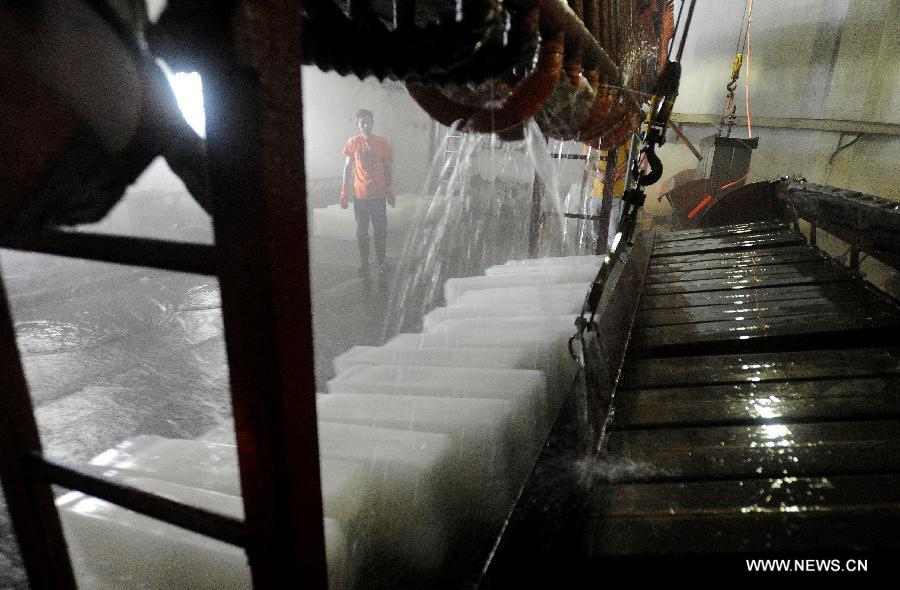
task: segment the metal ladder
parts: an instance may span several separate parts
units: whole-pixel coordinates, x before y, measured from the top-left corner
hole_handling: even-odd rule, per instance
[[[196,508],[97,477],[44,457],[5,290],[0,283],[0,477],[30,584],[34,589],[76,587],[51,485],[75,489],[125,508],[246,549],[255,587],[327,588],[315,405],[304,167],[290,164],[303,161],[302,102],[300,91],[300,11],[269,9],[250,15],[222,10],[200,49],[206,59],[202,74],[207,117],[209,169],[214,208],[215,246],[61,231],[0,237],[0,247],[175,271],[215,275],[219,277],[245,515],[243,521]]]
[[[443,157],[440,176],[437,185],[436,194],[442,196],[461,196],[460,188],[462,184],[462,180],[458,178],[451,193],[451,178],[459,166],[458,155],[465,134],[448,130],[445,137]]]

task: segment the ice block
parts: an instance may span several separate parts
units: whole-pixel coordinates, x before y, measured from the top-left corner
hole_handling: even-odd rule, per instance
[[[466,518],[464,502],[466,498],[459,485],[452,484],[458,477],[474,476],[472,465],[451,451],[453,442],[448,435],[321,422],[319,426],[323,513],[339,522],[352,542],[355,558],[371,562],[388,561],[404,571],[426,571],[437,567],[444,558],[452,526],[462,526],[461,519]],[[240,505],[235,446],[200,441],[166,439],[154,436],[138,436],[97,457],[91,467],[106,476],[121,481],[135,479],[179,486],[194,493],[222,499],[232,498]]]
[[[248,589],[252,587],[246,555],[242,549],[130,511],[113,504],[76,492],[71,492],[59,497],[57,504],[79,587],[124,590],[204,590]],[[236,518],[243,518],[242,502],[239,498],[164,481],[139,477],[126,477],[123,481],[131,486],[194,506],[220,512]],[[348,546],[338,523],[332,519],[325,519],[326,553],[330,587],[336,590],[353,587],[353,575]]]
[[[466,527],[469,507],[457,481],[461,477],[482,477],[483,473],[467,471],[465,461],[453,453],[453,441],[445,434],[374,427],[321,421],[319,425],[319,443],[321,457],[352,462],[365,467],[365,487],[358,491],[365,499],[363,517],[353,527],[354,537],[367,545],[367,561],[393,563],[401,571],[432,572],[442,564],[454,531]]]
[[[162,480],[232,496],[241,496],[236,450],[233,445],[192,440],[170,439],[156,436],[142,435],[124,441],[115,447],[100,454],[91,461],[90,465],[104,470],[113,476],[118,472],[128,475]]]
[[[456,303],[461,296],[468,291],[545,284],[554,285],[572,283],[581,283],[586,286],[595,278],[597,270],[592,267],[584,267],[576,266],[569,269],[556,269],[546,272],[515,273],[491,276],[479,276],[455,278],[448,279],[444,285],[445,301],[449,305]]]
[[[598,271],[604,256],[594,255],[577,255],[573,256],[552,257],[510,260],[503,264],[490,266],[485,272],[486,276],[509,273],[526,272],[534,270],[549,270],[555,268],[592,267]]]
[[[488,333],[483,332],[473,333],[456,332],[448,333],[429,332],[420,334],[414,333],[402,333],[395,336],[384,345],[385,348],[419,349],[423,350],[465,348],[481,348],[487,350],[498,348],[514,349],[524,355],[529,367],[544,371],[548,384],[552,384],[559,370],[562,354],[559,341],[555,339],[548,339],[545,334],[524,334],[519,331],[510,331],[502,330]]]
[[[115,448],[105,451],[91,461],[89,468],[107,477],[122,481],[132,477],[157,480],[221,494],[228,497],[241,497],[236,447],[232,444],[210,443],[198,440],[170,439],[156,436],[142,435],[124,441]],[[365,470],[356,464],[323,457],[320,470],[324,513],[343,522],[351,522],[356,516],[360,505],[359,490],[364,484]]]
[[[450,367],[357,365],[329,381],[327,385],[329,393],[348,393],[433,396],[510,400],[522,409],[520,415],[533,417],[536,426],[540,431],[548,425],[552,408],[547,396],[545,375],[542,371],[526,370],[483,369]]]
[[[468,318],[525,316],[570,315],[574,317],[581,309],[581,304],[570,301],[548,301],[546,302],[520,303],[504,305],[493,305],[457,304],[452,306],[435,308],[426,314],[423,319],[423,328],[425,332],[432,331],[433,326],[445,319]]]
[[[584,301],[590,286],[590,282],[579,282],[559,285],[552,285],[546,284],[515,287],[507,287],[468,291],[462,295],[456,303],[460,305],[507,305],[511,304],[551,302],[555,303],[564,302],[574,306],[581,305]]]
[[[569,355],[567,346],[568,338],[575,332],[574,316],[566,319],[553,320],[547,325],[532,325],[489,320],[453,320],[454,323],[424,334],[400,333],[386,343],[387,347],[410,347],[427,348],[435,346],[444,347],[473,347],[518,348],[535,358],[547,375],[548,415],[555,415],[555,410],[565,397],[577,366]],[[461,326],[458,321],[470,322]],[[566,327],[567,322],[572,328]]]
[[[472,486],[472,499],[476,502],[483,502],[487,487],[508,496],[534,460],[535,452],[540,445],[531,421],[519,413],[523,410],[508,400],[368,394],[320,394],[317,398],[318,417],[324,421],[431,432],[445,433],[452,437],[458,455],[474,465],[482,465],[484,472],[489,474],[487,480],[461,480],[461,485]],[[493,482],[501,484],[494,487]]]
[[[440,366],[486,368],[513,368],[542,369],[544,364],[536,360],[533,355],[524,350],[508,348],[442,347],[415,348],[411,347],[387,347],[355,346],[334,359],[335,374],[340,374],[356,364],[375,365],[405,365]]]
[[[430,332],[440,333],[445,332],[451,333],[462,332],[476,333],[480,332],[507,331],[526,334],[532,332],[537,336],[543,335],[549,340],[555,340],[559,335],[568,336],[576,331],[575,320],[575,314],[566,314],[562,315],[524,316],[490,317],[448,318],[432,324]]]

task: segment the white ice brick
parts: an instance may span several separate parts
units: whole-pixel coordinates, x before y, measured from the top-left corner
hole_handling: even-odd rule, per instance
[[[501,348],[511,348],[523,351],[547,376],[549,411],[553,416],[567,393],[577,366],[568,354],[567,343],[570,333],[563,327],[554,331],[528,326],[521,327],[509,326],[499,329],[495,326],[486,326],[482,323],[481,329],[477,327],[469,331],[431,332],[422,334],[408,333],[398,334],[386,343],[385,347],[413,348],[428,349],[436,347],[443,348],[466,347]],[[569,319],[572,326],[571,333],[574,333],[574,317]]]
[[[95,457],[89,464],[94,467],[158,479],[233,496],[241,496],[236,451],[233,445],[192,440],[170,439],[156,436],[142,435],[127,440]]]
[[[485,276],[505,276],[516,275],[525,276],[540,273],[550,273],[562,271],[569,271],[575,269],[592,269],[595,274],[599,270],[602,260],[600,256],[584,256],[571,259],[563,258],[535,259],[537,262],[529,260],[524,262],[536,262],[531,264],[507,264],[489,266],[485,271]]]
[[[211,429],[198,437],[197,441],[210,442],[224,444],[236,445],[236,438],[235,427],[233,421],[229,419],[223,423]]]
[[[523,408],[521,416],[532,416],[539,431],[548,425],[552,408],[547,396],[545,375],[542,371],[416,366],[391,366],[357,365],[326,383],[329,393],[349,393],[428,396],[493,399],[505,399],[515,402],[518,408]]]
[[[508,495],[524,476],[526,470],[533,461],[539,437],[528,417],[521,414],[523,409],[506,400],[365,394],[320,394],[317,398],[318,417],[325,422],[336,422],[449,434],[454,442],[456,454],[468,463],[481,464],[489,476],[487,480],[460,481],[462,485],[473,484],[471,492],[473,502],[484,502],[486,490],[490,488],[507,496],[492,504],[501,509],[507,508]]]
[[[533,334],[537,337],[544,336],[548,341],[555,340],[562,336],[568,336],[576,331],[575,322],[575,314],[567,315],[527,316],[451,318],[445,319],[432,325],[430,332],[439,333],[445,332],[452,333],[460,332],[481,333],[499,331],[509,331],[525,335]]]
[[[535,355],[524,350],[507,348],[445,347],[431,347],[425,348],[355,346],[334,359],[335,374],[341,374],[351,366],[360,364],[371,365],[402,365],[443,366],[485,368],[510,368],[543,369],[542,364],[535,359]]]
[[[423,328],[425,332],[431,331],[434,325],[446,319],[524,316],[541,316],[569,314],[573,317],[581,311],[581,304],[571,301],[549,301],[547,302],[521,303],[505,305],[467,305],[457,304],[452,306],[435,308],[426,314],[423,319]]]
[[[564,303],[575,306],[582,305],[590,287],[590,282],[578,282],[559,285],[534,285],[515,287],[507,287],[468,291],[461,296],[456,304],[461,305],[510,305],[526,303],[532,304],[541,302]]]
[[[57,504],[80,588],[163,590],[183,589],[212,590],[246,589],[251,587],[250,573],[245,553],[242,549],[130,511],[118,506],[78,492],[71,492],[59,497]],[[241,498],[154,479],[139,477],[126,477],[123,482],[136,488],[190,505],[241,519],[243,515]],[[325,519],[325,538],[330,587],[336,589],[353,587],[353,576],[347,543],[339,525],[333,519]]]
[[[550,409],[553,413],[567,390],[565,388],[570,381],[575,367],[568,354],[567,343],[570,336],[575,333],[575,316],[563,315],[562,316],[489,318],[469,318],[447,319],[431,326],[430,333],[437,334],[465,335],[466,338],[496,338],[497,334],[504,333],[508,337],[524,340],[543,339],[546,343],[548,387],[550,402]]]
[[[465,501],[471,498],[454,481],[458,477],[471,477],[476,467],[453,452],[453,442],[449,435],[320,422],[319,439],[324,515],[337,519],[352,540],[355,556],[371,561],[391,560],[412,571],[435,569],[444,557],[451,527],[464,518]],[[152,478],[228,497],[238,497],[239,488],[235,446],[198,441],[166,439],[154,436],[138,436],[99,456],[91,467],[114,479]]]
[[[241,494],[237,458],[237,450],[234,445],[194,440],[170,439],[156,436],[142,435],[122,442],[116,448],[105,451],[91,461],[90,468],[101,473],[106,477],[121,480],[131,477],[151,478],[238,498]],[[322,458],[320,468],[324,515],[334,517],[345,523],[354,519],[360,503],[358,491],[362,484],[364,470],[357,464],[326,458]]]
[[[569,256],[517,259],[508,261],[502,265],[496,265],[493,269],[499,266],[512,267],[531,267],[554,266],[559,265],[563,266],[570,265],[596,265],[598,269],[604,257],[603,255],[571,255]]]
[[[454,530],[466,530],[469,506],[466,502],[468,498],[458,483],[459,478],[483,478],[485,474],[453,452],[453,440],[446,434],[374,427],[321,421],[318,430],[321,456],[355,463],[365,467],[365,486],[358,491],[365,499],[364,522],[356,521],[354,538],[366,545],[367,562],[400,562],[405,569],[427,572],[439,567],[444,559]]]
[[[417,348],[454,348],[458,347],[489,348],[509,348],[520,349],[534,354],[545,355],[551,345],[543,335],[524,338],[519,334],[503,331],[487,335],[483,334],[473,335],[462,333],[402,333],[398,334],[385,343],[384,347]]]
[[[596,270],[592,267],[576,267],[569,269],[555,269],[551,272],[544,273],[540,272],[520,274],[510,274],[491,276],[481,276],[454,278],[448,279],[444,285],[444,292],[446,303],[451,305],[457,302],[462,295],[469,291],[546,284],[552,285],[574,283],[580,282],[587,285],[596,277]]]

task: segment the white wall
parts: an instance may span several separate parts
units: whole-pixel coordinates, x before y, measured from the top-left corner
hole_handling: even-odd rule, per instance
[[[401,83],[390,81],[380,83],[373,77],[362,81],[352,76],[343,77],[333,72],[327,73],[308,65],[302,70],[303,82],[305,156],[307,177],[312,180],[339,177],[344,164],[343,147],[348,138],[359,133],[352,115],[362,107],[373,111],[376,120],[374,132],[385,137],[393,149],[395,160],[393,171],[396,192],[416,192],[423,180],[428,163],[431,120],[412,100]]]
[[[750,110],[752,118],[795,118],[824,120],[900,123],[900,42],[896,33],[900,24],[900,2],[893,0],[756,0],[753,4],[750,53]],[[755,126],[752,134],[760,138],[759,148],[754,152],[749,181],[801,174],[810,181],[863,191],[900,200],[900,185],[893,171],[900,156],[900,136],[869,134],[832,158],[840,142],[845,145],[856,136],[832,132]],[[746,0],[723,0],[716,2],[698,2],[683,59],[683,76],[675,110],[680,113],[720,115],[725,105],[726,88]],[[669,132],[669,143],[660,150],[668,177],[683,169],[696,167],[697,159]],[[716,126],[685,124],[684,131],[695,145],[702,138],[716,133]],[[736,94],[738,115],[744,115],[746,70],[742,70]],[[651,214],[666,216],[669,208],[649,198],[647,208]],[[733,136],[747,137],[746,126],[736,126]],[[655,197],[657,184],[647,192]]]

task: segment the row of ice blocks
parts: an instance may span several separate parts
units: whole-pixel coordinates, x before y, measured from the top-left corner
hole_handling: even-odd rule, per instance
[[[487,270],[487,276],[456,280],[457,302],[426,315],[423,334],[400,334],[381,347],[354,347],[334,360],[336,377],[327,383],[327,393],[317,395],[325,535],[331,588],[423,587],[473,540],[497,533],[544,442],[573,376],[574,366],[565,349],[591,278],[601,263],[597,256],[510,261]],[[87,588],[249,588],[250,576],[242,550],[124,510],[74,491],[58,501],[80,582]],[[183,502],[242,518],[233,427],[228,424],[198,440],[176,440],[147,436],[136,437],[93,459],[92,466],[104,475]],[[563,283],[524,281],[544,276],[563,277]]]

